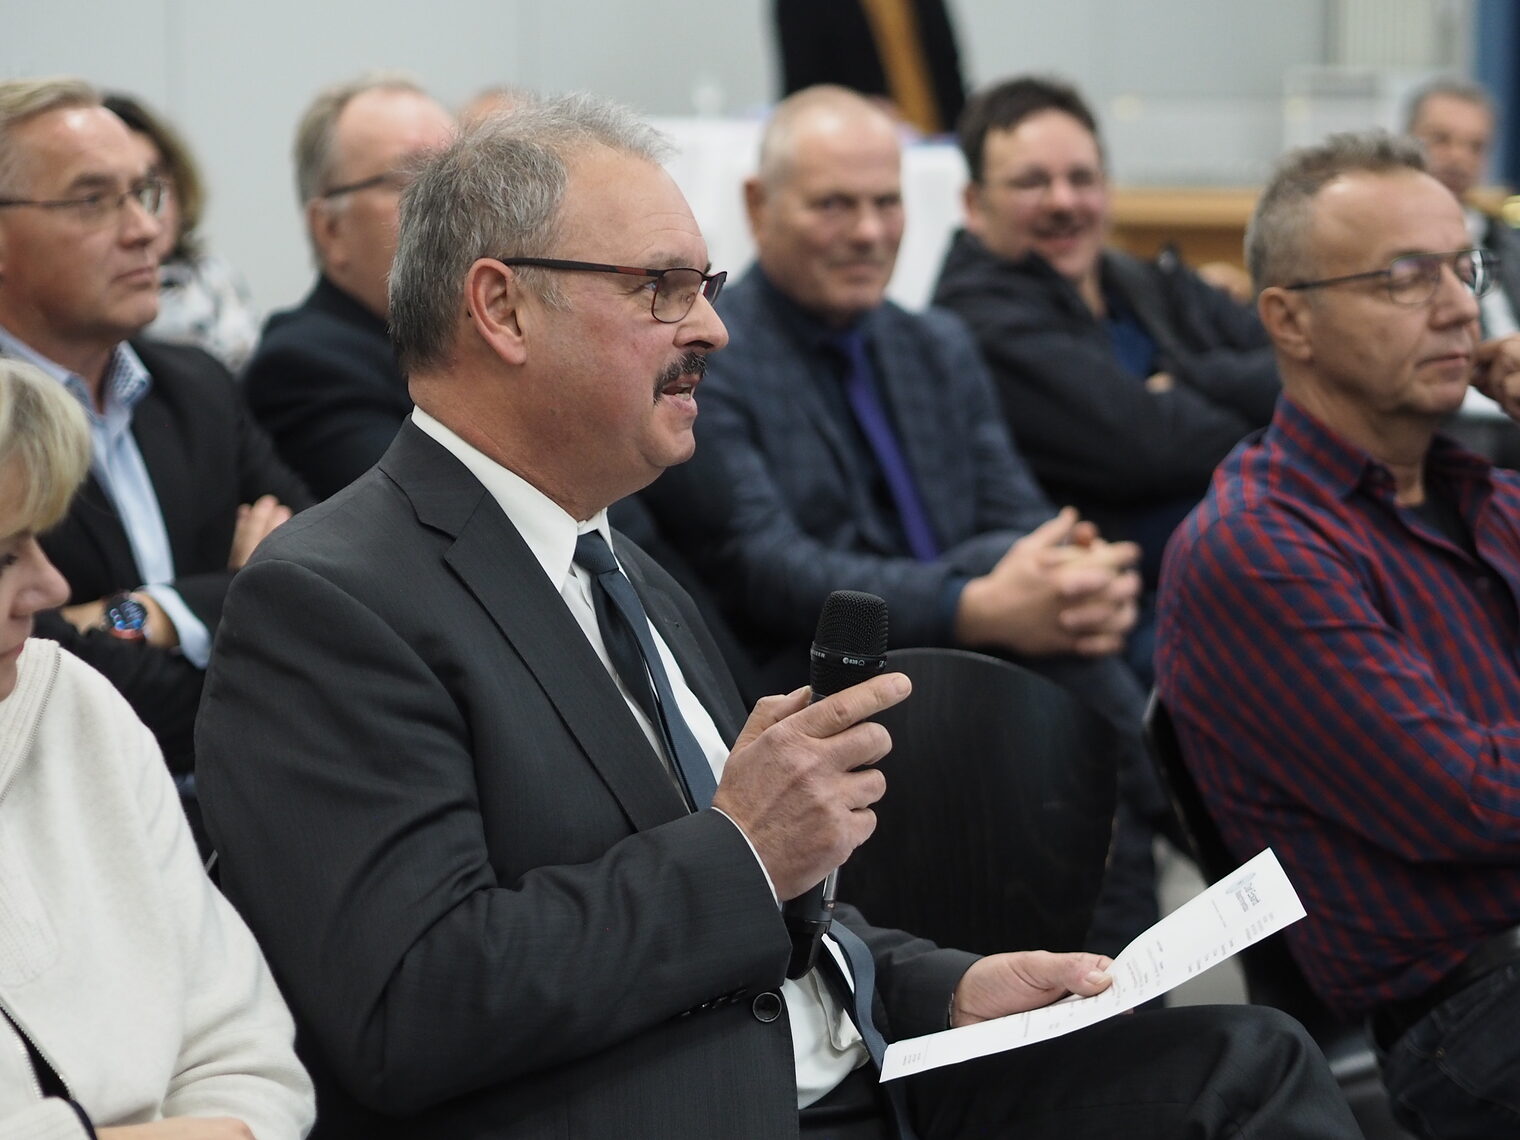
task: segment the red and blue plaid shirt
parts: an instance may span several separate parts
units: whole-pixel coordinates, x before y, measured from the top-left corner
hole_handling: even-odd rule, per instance
[[[1187,763],[1235,855],[1244,858],[1272,845],[1305,903],[1309,917],[1288,929],[1291,948],[1311,983],[1328,1004],[1348,1017],[1425,991],[1489,935],[1520,922],[1520,632],[1520,477],[1438,438],[1427,459],[1425,485],[1452,503],[1469,531],[1481,564],[1410,509],[1396,505],[1393,474],[1283,398],[1270,427],[1248,438],[1218,467],[1209,494],[1172,538],[1163,567],[1156,662],[1159,693],[1173,714]]]

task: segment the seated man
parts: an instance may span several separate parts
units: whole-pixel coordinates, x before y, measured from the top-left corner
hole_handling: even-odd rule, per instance
[[[1146,585],[1153,588],[1167,536],[1203,493],[1214,466],[1245,433],[1267,422],[1279,387],[1269,347],[1255,316],[1166,254],[1150,264],[1105,246],[1110,208],[1103,152],[1095,120],[1077,91],[1055,81],[1019,77],[975,94],[960,122],[960,142],[972,178],[965,192],[966,230],[957,235],[946,258],[933,300],[964,318],[993,374],[1014,440],[1049,495],[1080,508],[1110,537],[1140,544]],[[1149,632],[1142,627],[1130,660],[1148,677]]]
[[[1430,172],[1462,202],[1472,245],[1484,247],[1497,256],[1499,273],[1493,286],[1480,301],[1480,326],[1485,337],[1491,339],[1520,331],[1520,236],[1501,218],[1491,216],[1470,201],[1483,176],[1497,126],[1497,109],[1485,89],[1471,82],[1447,79],[1433,82],[1418,90],[1408,104],[1405,132],[1422,144]]]
[[[649,130],[616,107],[577,97],[489,120],[461,137],[422,174],[404,206],[389,311],[418,408],[375,469],[277,534],[234,585],[200,724],[208,821],[223,855],[225,889],[260,938],[296,1014],[319,1087],[319,1134],[332,1137],[748,1137],[893,1135],[894,1121],[928,1137],[1351,1136],[1355,1129],[1318,1053],[1297,1026],[1263,1009],[1192,1009],[1114,1018],[1091,1031],[887,1088],[874,1081],[880,1027],[905,1036],[1102,989],[1106,960],[1091,955],[1003,954],[980,959],[867,925],[844,906],[815,968],[783,982],[790,945],[777,903],[807,890],[870,834],[886,731],[863,720],[907,695],[906,677],[885,674],[809,706],[805,689],[763,701],[747,719],[692,604],[643,553],[606,527],[605,508],[692,454],[693,392],[726,334],[710,303],[724,282]]]
[[[1460,207],[1406,139],[1348,134],[1286,157],[1258,203],[1247,238],[1262,319],[1275,345],[1285,391],[1271,425],[1236,448],[1168,549],[1159,607],[1158,689],[1173,714],[1185,758],[1235,855],[1273,846],[1304,898],[1309,917],[1286,932],[1295,956],[1320,997],[1346,1018],[1371,1014],[1387,1084],[1406,1126],[1427,1137],[1496,1137],[1520,1130],[1520,745],[1520,629],[1520,478],[1436,436],[1437,425],[1461,403],[1471,378],[1520,393],[1520,338],[1478,344],[1477,313],[1494,268],[1487,252],[1472,248]]]
[[[0,86],[0,354],[31,361],[67,387],[89,414],[93,452],[90,474],[63,523],[42,538],[43,548],[70,585],[70,606],[38,617],[38,633],[59,641],[109,677],[156,736],[171,769],[184,775],[192,769],[192,731],[204,670],[228,583],[261,538],[310,499],[300,481],[276,460],[268,440],[247,417],[226,369],[201,350],[132,340],[157,313],[161,185],[150,177],[145,155],[121,120],[102,106],[97,92],[76,80],[12,80]]]
[[[1135,617],[1134,546],[1105,543],[1070,511],[1054,512],[1011,445],[983,366],[965,329],[948,313],[909,314],[885,298],[905,222],[900,191],[900,149],[892,121],[865,99],[841,88],[819,87],[792,96],[779,107],[763,137],[759,171],[745,192],[759,262],[721,301],[733,342],[713,363],[703,388],[696,457],[643,492],[665,535],[700,571],[753,656],[765,688],[786,691],[805,680],[811,638],[822,602],[835,588],[864,589],[888,600],[891,646],[962,646],[1005,655],[1063,685],[1117,725],[1128,739],[1114,885],[1099,910],[1093,947],[1115,953],[1156,919],[1150,821],[1167,811],[1137,736],[1145,694],[1116,656]]]
[[[283,457],[322,498],[343,487],[378,460],[412,406],[386,330],[386,282],[395,248],[399,197],[421,155],[446,143],[454,127],[448,112],[411,81],[378,73],[319,92],[301,119],[295,149],[298,188],[320,278],[299,307],[272,315],[242,377],[246,400]]]

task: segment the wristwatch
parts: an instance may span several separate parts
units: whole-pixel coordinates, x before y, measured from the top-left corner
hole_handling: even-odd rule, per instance
[[[105,598],[102,628],[111,636],[122,640],[142,642],[146,641],[146,627],[148,612],[145,606],[128,592],[120,592]]]

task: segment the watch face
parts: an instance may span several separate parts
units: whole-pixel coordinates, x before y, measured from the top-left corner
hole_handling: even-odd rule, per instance
[[[105,623],[107,632],[116,637],[126,640],[145,640],[145,627],[147,619],[147,609],[138,601],[129,595],[121,594],[106,600]]]

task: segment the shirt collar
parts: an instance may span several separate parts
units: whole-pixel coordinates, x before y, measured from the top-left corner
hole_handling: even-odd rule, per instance
[[[420,408],[413,408],[413,423],[458,459],[481,483],[515,527],[558,592],[570,573],[577,539],[581,533],[596,529],[615,551],[605,509],[598,511],[588,520],[576,521],[556,503],[527,481],[487,456]]]
[[[114,349],[107,366],[102,387],[105,415],[116,409],[129,415],[151,388],[151,375],[129,343],[121,342]],[[104,418],[94,407],[88,385],[83,377],[37,352],[6,329],[0,326],[0,354],[32,363],[61,382],[80,403],[94,422]]]
[[[1384,464],[1342,438],[1284,395],[1278,401],[1270,430],[1278,436],[1287,450],[1295,455],[1300,463],[1312,468],[1343,498],[1364,487],[1392,497],[1395,484],[1391,470]],[[1454,482],[1490,482],[1492,464],[1481,456],[1461,447],[1446,437],[1437,435],[1433,440],[1426,461],[1427,471],[1441,473]]]
[[[829,325],[812,312],[803,307],[780,289],[765,273],[757,261],[749,271],[755,276],[761,294],[776,313],[784,327],[803,345],[812,350],[832,347],[838,343],[842,334],[859,331],[869,344],[876,314],[881,306],[864,314],[849,327],[840,329]]]

